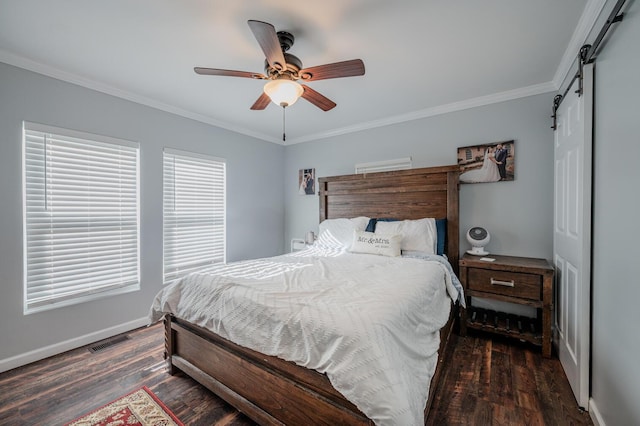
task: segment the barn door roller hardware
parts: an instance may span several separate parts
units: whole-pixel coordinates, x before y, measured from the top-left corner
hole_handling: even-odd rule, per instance
[[[577,56],[578,60],[578,70],[569,83],[563,94],[555,96],[553,102],[553,113],[551,117],[553,121],[552,129],[556,130],[557,126],[557,110],[562,101],[575,80],[579,79],[579,87],[576,91],[580,97],[583,92],[583,69],[584,65],[594,62],[596,58],[596,51],[610,28],[613,24],[623,20],[624,14],[620,12],[626,0],[618,0],[611,12],[607,20],[598,34],[593,45],[586,44],[581,47]]]
[[[553,120],[553,125],[550,127],[554,130],[558,129],[557,128],[557,110],[560,104],[563,97],[563,95],[559,94],[558,94],[554,97],[553,102],[553,113],[551,117]]]

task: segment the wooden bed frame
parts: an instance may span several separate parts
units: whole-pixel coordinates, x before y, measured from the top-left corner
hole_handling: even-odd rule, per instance
[[[173,316],[166,316],[165,321],[165,354],[170,375],[181,371],[187,374],[258,423],[266,425],[299,425],[303,424],[336,425],[373,425],[372,421],[334,389],[325,375],[284,360],[239,346],[209,331]],[[416,219],[426,217],[447,218],[446,253],[457,274],[459,250],[458,193],[458,165],[366,174],[319,178],[320,220],[335,218],[364,216],[381,218]],[[448,323],[441,330],[441,342],[437,366],[430,388],[429,396],[425,409],[425,423],[442,371],[442,364],[445,358],[456,309],[452,309]]]

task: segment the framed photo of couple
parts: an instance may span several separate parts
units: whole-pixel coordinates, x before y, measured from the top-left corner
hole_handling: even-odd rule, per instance
[[[299,195],[311,195],[315,194],[315,168],[310,168],[308,169],[299,169],[298,178]]]
[[[459,179],[461,183],[481,183],[505,181],[514,181],[515,172],[515,160],[514,140],[506,141],[464,147],[458,148],[457,157],[458,164],[460,167],[460,174]]]

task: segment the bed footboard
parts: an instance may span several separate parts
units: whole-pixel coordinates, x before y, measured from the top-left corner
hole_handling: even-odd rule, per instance
[[[257,352],[237,345],[207,330],[181,320],[168,314],[165,318],[165,354],[168,370],[172,375],[182,371],[261,425],[306,424],[329,425],[371,425],[375,424],[354,405],[335,390],[325,375],[284,360]],[[442,378],[443,364],[451,347],[450,338],[457,310],[454,305],[448,322],[440,331],[441,340],[437,367],[431,382],[428,399],[424,411],[426,422],[439,383]]]
[[[179,369],[260,424],[269,425],[285,424],[352,425],[374,425],[369,419],[332,387],[326,376],[275,357],[268,356],[239,346],[208,331],[168,315],[165,320],[166,353],[169,372],[174,375]]]

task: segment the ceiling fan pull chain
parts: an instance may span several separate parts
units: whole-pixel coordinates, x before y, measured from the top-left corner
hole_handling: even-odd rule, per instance
[[[283,138],[283,142],[287,141],[286,140],[285,127],[285,113],[286,105],[283,105]]]

